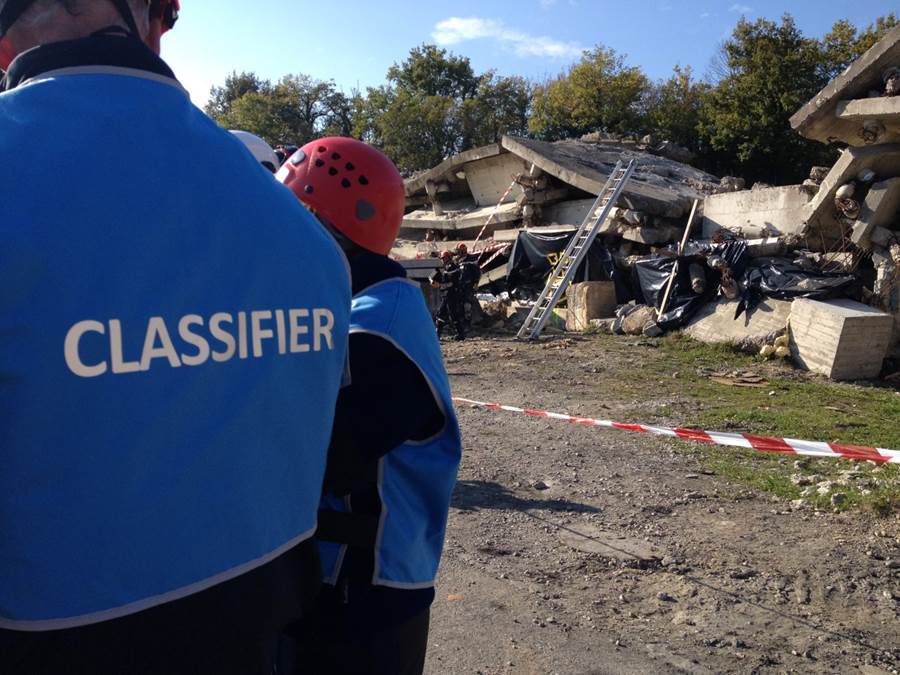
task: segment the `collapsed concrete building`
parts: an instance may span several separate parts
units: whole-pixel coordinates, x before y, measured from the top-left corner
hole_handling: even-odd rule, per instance
[[[895,28],[790,118],[793,129],[805,137],[844,149],[834,167],[813,167],[810,178],[801,185],[748,190],[713,196],[705,200],[703,227],[704,236],[774,237],[819,254],[818,260],[827,262],[832,268],[856,272],[870,268],[875,276],[865,302],[894,317],[894,332],[888,341],[896,351],[900,330],[900,94],[900,27]]]
[[[507,241],[521,228],[549,228],[560,233],[580,226],[618,159],[638,158],[638,167],[625,192],[622,206],[604,234],[616,236],[626,242],[648,245],[668,244],[677,239],[693,202],[720,189],[718,178],[665,156],[649,145],[597,136],[552,143],[506,136],[500,143],[474,149],[448,159],[432,169],[406,181],[408,211],[401,228],[401,239],[408,241],[471,241],[481,235],[496,241]]]
[[[523,231],[558,235],[574,231],[586,216],[617,160],[636,158],[639,167],[598,239],[611,251],[617,267],[633,271],[659,255],[672,257],[694,199],[702,201],[702,224],[693,235],[708,242],[742,242],[751,257],[778,256],[788,265],[814,268],[816,274],[855,277],[865,286],[856,298],[867,304],[848,305],[839,292],[815,311],[792,312],[790,299],[765,298],[755,317],[723,282],[719,298],[706,304],[686,330],[701,339],[738,341],[756,329],[768,332],[792,318],[796,336],[817,336],[791,341],[795,362],[830,376],[871,375],[892,348],[900,360],[900,56],[900,26],[887,35],[792,117],[791,126],[805,137],[843,148],[833,167],[814,167],[803,185],[746,189],[741,178],[719,179],[690,166],[687,150],[647,138],[638,143],[598,135],[553,143],[505,136],[500,143],[464,152],[407,181],[407,212],[400,235],[407,240],[395,253],[402,258],[423,258],[431,252],[478,240],[498,253],[508,252]],[[821,327],[840,332],[831,342],[842,349],[841,368],[834,366],[836,355],[811,354],[812,345],[829,343],[818,332]],[[852,328],[877,319],[870,308],[882,311],[892,331]],[[486,284],[503,277],[508,271],[501,265],[484,276]],[[847,356],[848,350],[867,355],[855,360]],[[801,276],[796,297],[802,297],[804,281]],[[717,258],[707,252],[699,264]],[[643,294],[652,313],[655,301]]]

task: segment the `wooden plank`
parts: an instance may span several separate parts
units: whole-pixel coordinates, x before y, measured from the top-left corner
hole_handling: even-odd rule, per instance
[[[681,241],[678,248],[678,255],[681,256],[688,241],[697,211],[699,204],[699,200],[695,200]],[[677,274],[679,266],[677,259],[669,278],[663,299],[659,309],[659,316],[665,314],[666,309]]]

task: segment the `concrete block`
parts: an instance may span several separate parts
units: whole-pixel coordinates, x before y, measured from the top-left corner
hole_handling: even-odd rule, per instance
[[[584,282],[571,285],[567,292],[568,306],[566,327],[567,331],[580,332],[588,329],[592,320],[614,317],[617,306],[615,286],[614,282]]]
[[[900,228],[900,177],[895,177],[872,185],[862,205],[859,219],[868,223],[875,227],[883,227],[888,229]],[[900,104],[900,96],[896,99]]]
[[[720,228],[743,232],[744,236],[751,238],[760,236],[764,230],[774,235],[802,234],[806,218],[806,210],[813,197],[801,186],[788,186],[713,195],[705,199],[703,209],[703,236],[709,238]]]
[[[871,247],[871,235],[875,228],[875,224],[867,221],[859,220],[854,224],[851,234],[851,241],[860,248],[868,251]]]
[[[802,367],[837,380],[871,379],[879,376],[890,345],[893,328],[893,317],[869,306],[849,300],[823,301],[799,299],[794,301],[790,317],[791,350],[795,360]]]
[[[792,302],[767,298],[748,316],[745,312],[738,320],[734,318],[739,301],[721,300],[705,305],[684,330],[684,333],[693,338],[706,343],[740,342],[747,338],[761,338],[784,329],[787,325]]]
[[[515,175],[522,173],[528,174],[530,165],[526,164],[524,160],[510,153],[506,153],[472,162],[465,165],[465,173],[468,184],[476,204],[483,207],[495,206],[509,187]],[[504,203],[516,201],[522,194],[522,187],[517,184],[513,188]]]

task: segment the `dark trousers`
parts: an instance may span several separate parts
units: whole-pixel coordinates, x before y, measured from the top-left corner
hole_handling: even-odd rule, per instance
[[[349,625],[328,624],[312,628],[304,640],[298,655],[299,666],[294,675],[318,675],[330,673],[344,675],[421,675],[424,670],[430,615],[430,607],[403,623],[382,629],[373,626],[368,632]]]
[[[459,338],[465,338],[465,321],[464,298],[457,289],[453,289],[445,293],[437,313],[436,323],[438,335],[441,335],[445,326],[449,323],[453,325]]]

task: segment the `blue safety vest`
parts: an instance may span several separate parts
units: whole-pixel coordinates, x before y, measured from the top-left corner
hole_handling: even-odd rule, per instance
[[[88,68],[48,73],[0,96],[0,560],[0,628],[39,631],[83,625],[126,615],[197,592],[258,567],[298,544],[314,531],[336,398],[345,362],[351,292],[345,258],[309,213],[233,138],[192,105],[176,81],[140,71]]]
[[[374,585],[405,589],[429,588],[434,584],[443,547],[449,507],[461,456],[461,439],[439,343],[421,291],[415,283],[405,279],[393,278],[376,284],[353,296],[351,315],[351,333],[368,333],[386,339],[418,366],[428,383],[445,418],[445,425],[434,437],[420,442],[406,442],[388,453],[380,460],[378,470],[378,490],[381,501],[381,513],[375,548]],[[346,546],[320,541],[319,546],[326,583],[336,584]],[[348,501],[326,494],[321,508],[345,512],[350,510]]]

